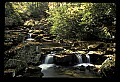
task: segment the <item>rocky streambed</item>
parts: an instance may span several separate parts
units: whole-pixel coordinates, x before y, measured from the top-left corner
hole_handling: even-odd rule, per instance
[[[41,71],[43,70],[38,66],[44,64],[46,56],[52,52],[55,52],[56,55],[54,57],[54,64],[55,64],[58,66],[54,67],[55,77],[56,73],[58,74],[62,74],[61,77],[68,77],[66,76],[73,78],[75,77],[80,78],[85,78],[89,77],[91,78],[102,77],[106,77],[110,76],[114,75],[114,72],[111,72],[109,76],[109,73],[107,73],[113,69],[114,69],[115,65],[114,66],[115,58],[115,43],[109,43],[99,42],[77,41],[69,41],[59,40],[61,41],[54,40],[55,36],[53,36],[45,34],[44,33],[43,31],[39,31],[37,30],[30,36],[35,40],[31,41],[26,41],[25,38],[29,31],[25,32],[27,33],[20,34],[17,32],[19,36],[23,36],[25,37],[21,37],[20,42],[10,48],[6,47],[6,51],[3,53],[5,54],[4,61],[4,76],[7,77],[45,77],[46,75],[46,71]],[[85,72],[81,71],[81,66],[77,68],[69,67],[63,67],[57,65],[67,66],[73,66],[77,62],[74,54],[71,53],[76,52],[77,52],[84,55],[88,54],[90,57],[90,62],[88,63],[91,63],[95,65],[94,68],[89,69],[89,66],[87,69],[86,67],[84,71]],[[47,71],[52,70],[54,69],[52,67],[52,69],[48,69]],[[113,61],[112,63],[110,62],[105,62],[107,61]],[[97,76],[97,75],[102,74],[99,76]],[[7,43],[9,43],[9,39],[8,41]],[[60,61],[63,60],[65,61]],[[11,42],[13,42],[12,40]],[[4,44],[6,45],[6,43]],[[107,69],[106,67],[107,65]],[[9,33],[8,34],[9,36]],[[61,54],[63,55],[60,55]],[[112,57],[112,60],[111,59]],[[59,70],[56,70],[57,69]]]

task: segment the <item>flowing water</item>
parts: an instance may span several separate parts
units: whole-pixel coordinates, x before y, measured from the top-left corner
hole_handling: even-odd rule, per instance
[[[29,33],[29,36],[27,40],[30,41],[34,40],[35,39],[31,38],[31,35],[33,34]]]
[[[74,75],[71,75],[75,73],[67,73],[67,74],[63,72],[70,71],[70,72],[74,71],[78,71],[79,72],[78,76],[79,75],[79,78],[96,78],[97,76],[94,75],[87,70],[86,70],[83,72],[82,72],[79,70],[72,70],[69,68],[73,67],[71,68],[76,68],[80,66],[85,66],[83,67],[91,66],[95,66],[92,64],[90,64],[90,56],[88,54],[84,55],[84,57],[80,54],[79,53],[75,53],[76,56],[78,60],[78,64],[70,67],[60,66],[54,64],[53,61],[53,56],[57,53],[54,52],[49,53],[51,54],[46,55],[44,62],[44,63],[39,65],[38,67],[42,68],[41,72],[44,74],[43,78],[78,78],[78,77],[72,76]],[[27,41],[33,41],[34,40],[31,36],[33,35],[30,33],[27,34],[29,35]],[[39,50],[37,45],[36,48],[37,53]]]
[[[53,55],[54,57],[55,53],[50,53],[52,54],[48,54],[45,58],[45,62],[42,64],[38,66],[38,67],[42,68],[41,72],[44,74],[43,78],[78,78],[78,77],[73,76],[71,75],[58,72],[60,66],[61,67],[63,68],[61,70],[65,69],[64,70],[64,72],[66,68],[69,70],[69,67],[62,67],[64,66],[55,65],[53,62]],[[81,66],[87,67],[88,66],[95,66],[92,64],[90,64],[90,59],[89,55],[86,55],[87,61],[87,63],[83,63],[82,56],[79,54],[76,55],[76,56],[78,59],[78,64],[70,67],[70,68],[73,67],[73,68]],[[99,77],[94,75],[94,74],[91,73],[87,70],[80,72],[80,70],[75,70],[78,71],[79,71],[79,78],[94,78],[99,78]],[[59,68],[56,68],[57,67]]]
[[[48,54],[45,59],[45,62],[43,63],[48,64],[53,64],[53,56],[56,54],[52,52],[50,53],[52,54]]]

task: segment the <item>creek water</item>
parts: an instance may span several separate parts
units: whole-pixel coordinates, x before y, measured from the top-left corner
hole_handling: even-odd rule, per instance
[[[34,40],[35,39],[31,38],[31,35],[33,34],[29,33],[28,36],[29,34],[28,39],[25,40],[30,41]]]
[[[41,72],[44,74],[43,78],[99,78],[99,77],[95,75],[88,70],[87,69],[84,71],[77,70],[73,70],[74,72],[71,72],[72,70],[71,69],[71,68],[75,68],[81,66],[87,67],[88,66],[94,66],[94,65],[90,63],[90,59],[89,55],[86,55],[87,61],[87,63],[84,63],[83,59],[82,61],[82,56],[79,54],[76,55],[76,56],[78,59],[78,64],[73,66],[63,66],[57,65],[53,63],[53,56],[56,54],[54,53],[50,53],[52,54],[48,54],[45,58],[45,59],[44,63],[38,66],[38,67],[42,68]],[[75,74],[73,74],[75,71],[80,73],[77,73],[77,77],[75,77]],[[72,74],[68,73],[64,73],[67,71],[69,70],[70,71],[71,73]]]
[[[46,55],[44,62],[44,63],[39,65],[38,67],[42,68],[41,72],[44,74],[43,78],[78,78],[78,77],[76,77],[73,75],[74,73],[76,71],[77,72],[78,72],[79,78],[95,78],[99,78],[99,77],[95,75],[90,72],[88,72],[90,71],[86,69],[85,71],[81,71],[78,69],[76,70],[72,70],[70,69],[73,68],[73,69],[81,66],[87,67],[88,66],[95,66],[92,64],[90,64],[90,57],[87,53],[85,56],[85,60],[82,59],[84,59],[81,54],[74,52],[77,54],[75,54],[78,60],[78,64],[73,66],[63,66],[57,65],[53,63],[53,57],[56,53],[55,52],[51,52],[51,53]],[[28,38],[25,40],[29,41],[33,41],[34,39],[32,37],[32,33],[28,33]],[[39,51],[38,46],[36,46],[36,51]],[[68,72],[67,74],[66,71],[70,71],[70,73]],[[74,71],[73,73],[72,71],[73,71]]]

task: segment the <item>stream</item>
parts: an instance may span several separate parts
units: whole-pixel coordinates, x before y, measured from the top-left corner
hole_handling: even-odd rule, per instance
[[[76,55],[78,62],[78,64],[77,65],[69,66],[63,66],[57,65],[53,63],[53,57],[56,53],[51,51],[51,53],[46,55],[46,56],[43,63],[38,66],[38,67],[42,68],[41,72],[42,72],[44,76],[41,78],[101,78],[92,73],[88,70],[86,68],[88,66],[94,66],[94,65],[90,63],[90,57],[87,53],[85,57],[87,59],[83,61],[83,58],[81,54],[80,53],[72,52],[77,54],[74,55]],[[85,70],[84,71],[80,71],[78,68],[81,66],[84,66],[85,67]],[[29,34],[29,38],[26,40],[35,40],[31,38],[31,34]]]
[[[50,53],[52,54],[48,54],[45,58],[45,59],[44,63],[39,65],[38,67],[42,68],[41,72],[44,74],[43,78],[99,78],[99,77],[95,75],[88,70],[87,71],[86,67],[89,66],[93,67],[94,65],[90,63],[90,59],[89,55],[86,55],[87,61],[87,63],[83,63],[84,61],[83,62],[82,58],[80,54],[77,54],[76,56],[78,59],[78,64],[77,65],[69,66],[65,66],[57,65],[53,63],[53,56],[56,54],[52,52]],[[84,66],[85,67],[85,70],[84,71],[80,71],[78,68],[81,66]]]
[[[63,65],[63,67],[53,64],[42,64],[38,66],[43,69],[40,71],[45,75],[41,78],[101,78],[97,76],[90,72],[88,72],[90,71],[86,69],[85,71],[75,70],[72,71],[77,71],[75,73],[70,70],[72,68],[70,67],[64,67]],[[66,70],[66,74],[65,72]],[[68,70],[68,74],[67,72]]]

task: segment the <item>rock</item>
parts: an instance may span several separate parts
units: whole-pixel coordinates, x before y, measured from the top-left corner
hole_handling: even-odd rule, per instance
[[[73,65],[77,62],[77,58],[74,54],[66,53],[59,53],[61,54],[56,54],[53,56],[53,60],[55,64],[64,65]]]
[[[115,78],[115,74],[114,76],[115,72],[115,58],[114,57],[110,57],[108,58],[103,62],[101,68],[100,66],[99,74],[102,76],[100,77],[107,78]]]
[[[54,40],[52,39],[56,38],[56,35],[52,35],[51,34],[50,39]]]
[[[53,41],[48,38],[50,37],[44,37],[40,40],[42,40],[42,42],[51,42]]]
[[[84,63],[88,63],[87,58],[85,54],[80,55],[82,56],[82,62]]]
[[[65,49],[62,47],[53,47],[53,51],[61,51]]]
[[[22,70],[23,70],[28,66],[26,62],[22,60],[13,59],[9,59],[5,64],[4,67],[5,71],[10,69],[14,69],[15,76],[17,74]],[[6,71],[6,73],[7,73],[7,72]],[[8,71],[8,73],[9,73],[9,72]]]
[[[102,51],[90,51],[87,53],[90,57],[90,62],[94,64],[102,64],[103,61],[104,63],[104,61],[107,57],[104,56],[104,52]]]
[[[86,67],[82,65],[80,66],[79,67],[80,72],[81,71],[85,71],[86,69]]]
[[[4,77],[15,77],[15,69],[7,69],[5,70],[4,71]]]
[[[28,66],[30,67],[26,68],[26,73],[22,76],[25,77],[42,77],[43,75],[43,73],[41,71],[42,68],[35,66]]]
[[[35,38],[36,41],[41,41],[41,40],[43,37],[43,35],[37,35]]]
[[[42,30],[34,30],[33,34],[44,34],[44,31]]]
[[[90,50],[96,50],[98,46],[99,45],[94,44],[93,45],[89,45],[88,48]]]
[[[107,48],[105,54],[114,54],[116,50],[115,48]]]

